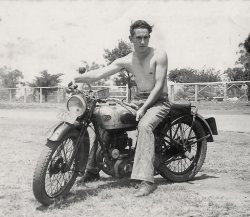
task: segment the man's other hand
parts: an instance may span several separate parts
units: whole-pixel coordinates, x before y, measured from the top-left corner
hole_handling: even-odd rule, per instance
[[[136,115],[136,121],[140,121],[140,120],[144,115],[146,111],[142,106],[137,112]]]

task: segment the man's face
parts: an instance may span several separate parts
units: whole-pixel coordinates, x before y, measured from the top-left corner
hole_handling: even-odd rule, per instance
[[[145,28],[136,28],[138,29],[134,29],[134,35],[129,37],[131,38],[130,39],[134,46],[135,51],[142,52],[146,50],[147,50],[149,42],[150,35],[149,34],[148,30]]]

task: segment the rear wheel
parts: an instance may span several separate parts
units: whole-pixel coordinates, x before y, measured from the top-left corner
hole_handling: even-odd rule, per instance
[[[35,170],[33,180],[33,192],[35,197],[38,201],[44,205],[49,205],[54,202],[54,200],[62,197],[69,192],[75,181],[77,176],[76,168],[77,166],[77,157],[73,158],[73,154],[76,149],[76,143],[79,133],[75,131],[67,133],[59,142],[48,141],[45,147],[38,160]]]
[[[198,173],[202,166],[204,162],[206,156],[207,148],[207,144],[206,135],[204,130],[201,124],[197,121],[194,122],[192,127],[192,119],[183,119],[173,124],[168,129],[161,140],[160,155],[159,153],[161,164],[159,169],[159,173],[165,178],[172,181],[177,182],[183,182],[187,181],[191,179]]]

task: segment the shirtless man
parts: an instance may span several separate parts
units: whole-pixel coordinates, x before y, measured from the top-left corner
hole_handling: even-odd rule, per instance
[[[167,95],[167,86],[166,79],[168,64],[167,55],[165,51],[160,51],[148,46],[152,27],[146,22],[142,20],[138,20],[130,26],[130,40],[134,47],[134,51],[126,56],[116,60],[106,67],[100,69],[89,71],[83,75],[75,78],[75,82],[93,82],[108,76],[110,76],[124,69],[125,69],[134,75],[138,90],[138,92],[135,98],[144,100],[144,104],[138,109],[136,116],[136,120],[139,121],[138,128],[138,134],[137,145],[131,179],[142,180],[140,187],[134,196],[146,196],[155,190],[156,186],[154,183],[154,136],[153,131],[157,126],[167,115],[170,107]],[[93,164],[92,167],[87,165],[86,174],[86,181],[91,181],[91,176],[94,178],[99,178],[99,173],[94,172]]]

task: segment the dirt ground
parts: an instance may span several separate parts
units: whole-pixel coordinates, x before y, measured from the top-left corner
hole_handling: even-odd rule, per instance
[[[32,193],[32,177],[36,161],[46,140],[46,133],[57,123],[56,114],[63,108],[51,106],[42,108],[12,108],[0,107],[0,137],[1,151],[0,166],[1,170],[0,175],[0,216],[102,216],[191,216],[250,216],[250,163],[249,159],[250,153],[249,143],[250,139],[250,130],[248,122],[250,107],[224,110],[213,108],[203,107],[200,111],[207,115],[212,113],[219,118],[219,135],[215,137],[215,143],[208,143],[208,151],[206,160],[201,170],[197,175],[194,180],[184,183],[168,183],[159,176],[155,177],[158,187],[154,194],[145,201],[133,199],[131,186],[129,184],[125,189],[121,186],[117,189],[115,185],[109,184],[113,180],[102,174],[102,180],[96,183],[81,187],[74,187],[73,192],[73,200],[71,197],[62,206],[43,209],[35,200]],[[87,186],[87,191],[92,187],[100,190],[95,190],[95,194],[91,194],[83,196],[79,196],[79,192],[82,192]],[[152,209],[142,209],[138,210],[138,206],[147,207],[147,203],[152,204]],[[234,114],[236,123],[225,122]],[[109,192],[99,187],[103,185],[108,185]],[[242,131],[241,127],[245,124],[246,131]],[[130,208],[123,205],[127,203]],[[230,129],[227,125],[233,125]],[[74,202],[69,202],[71,198]]]

